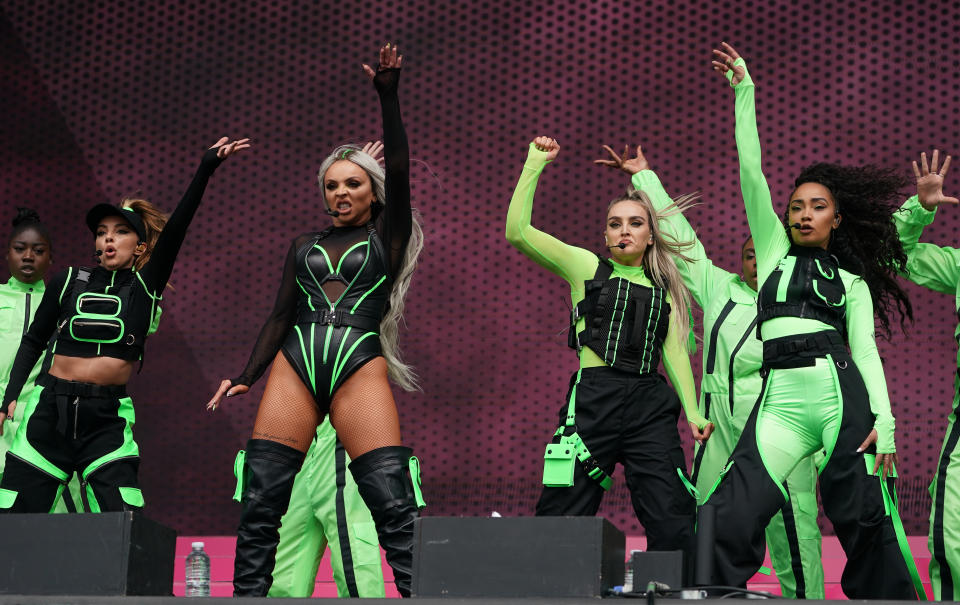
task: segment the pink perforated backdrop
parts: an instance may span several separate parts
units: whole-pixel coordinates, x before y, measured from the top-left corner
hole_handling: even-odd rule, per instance
[[[261,386],[210,416],[203,406],[220,380],[237,374],[273,301],[283,257],[293,235],[325,226],[314,169],[334,145],[379,136],[377,97],[359,68],[384,41],[398,42],[406,60],[400,97],[415,164],[413,196],[424,217],[426,245],[409,297],[403,348],[423,378],[423,393],[397,393],[405,439],[423,460],[424,486],[432,515],[533,514],[544,444],[551,432],[576,357],[565,347],[568,290],[562,281],[534,266],[506,243],[502,232],[506,207],[532,136],[547,133],[562,142],[562,155],[543,175],[534,213],[534,224],[574,244],[599,250],[606,201],[629,185],[622,175],[591,165],[602,144],[642,143],[669,192],[702,191],[704,203],[689,214],[717,263],[737,271],[739,246],[746,234],[733,139],[732,90],[709,68],[710,48],[727,39],[747,57],[756,81],[765,166],[778,206],[801,166],[820,160],[907,167],[922,149],[958,150],[958,49],[955,32],[960,6],[909,8],[897,2],[720,2],[688,3],[553,2],[545,6],[517,0],[489,2],[70,2],[7,0],[0,14],[0,193],[4,218],[18,205],[34,206],[52,228],[56,266],[92,262],[92,244],[81,219],[89,206],[136,193],[172,210],[206,146],[222,135],[252,137],[256,147],[219,168],[189,233],[165,298],[162,329],[149,343],[144,371],[132,381],[148,515],[188,533],[233,533],[239,510],[231,503],[233,455],[249,436]],[[930,478],[952,398],[954,298],[909,287],[918,320],[909,335],[881,345],[898,425],[903,513],[910,532],[925,532]],[[601,511],[628,533],[640,532],[620,478]],[[958,241],[958,210],[948,207],[924,239],[949,244]]]

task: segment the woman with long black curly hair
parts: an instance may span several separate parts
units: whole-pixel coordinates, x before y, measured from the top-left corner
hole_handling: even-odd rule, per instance
[[[889,171],[870,167],[853,168],[830,164],[814,164],[797,177],[785,212],[786,230],[773,210],[771,194],[761,168],[759,138],[756,126],[753,83],[735,49],[724,43],[724,51],[715,50],[714,69],[726,75],[736,92],[736,141],[740,157],[741,187],[758,261],[758,324],[763,344],[763,391],[708,503],[716,512],[716,544],[712,583],[742,587],[762,563],[764,551],[763,529],[789,496],[784,481],[798,461],[824,447],[827,458],[820,468],[820,492],[826,513],[848,558],[840,583],[847,597],[916,599],[922,588],[910,578],[916,566],[898,542],[892,515],[897,514],[891,485],[896,458],[893,417],[875,338],[875,314],[884,333],[889,334],[890,316],[913,317],[908,298],[893,276],[907,264],[891,217],[906,181]]]

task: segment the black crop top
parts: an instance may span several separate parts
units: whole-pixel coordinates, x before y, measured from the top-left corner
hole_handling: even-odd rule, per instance
[[[298,273],[312,272],[328,302],[335,305],[372,251],[362,244],[371,236],[366,226],[330,227],[322,233],[313,232],[300,235],[291,243],[284,265],[282,279],[273,310],[262,327],[255,346],[241,375],[232,380],[232,384],[250,385],[258,380],[275,357],[287,335],[297,322],[300,307],[307,308],[312,297],[304,292],[298,284]],[[374,208],[372,237],[379,238],[389,264],[386,282],[391,285],[400,268],[413,227],[409,186],[409,149],[401,117],[398,95],[399,69],[387,69],[377,73],[373,81],[381,101],[385,168],[385,204]],[[323,249],[321,254],[305,254],[304,246],[319,238],[316,245]]]
[[[54,352],[59,355],[88,358],[102,356],[134,361],[141,357],[144,343],[159,300],[170,276],[187,229],[198,207],[209,178],[221,162],[216,149],[210,149],[204,155],[199,168],[183,197],[161,233],[146,265],[139,271],[128,269],[109,271],[101,267],[90,269],[87,281],[76,281],[78,269],[71,267],[55,275],[47,286],[30,328],[24,336],[10,372],[10,377],[0,411],[5,412],[8,404],[20,393],[29,372],[43,352],[51,336],[58,330]]]

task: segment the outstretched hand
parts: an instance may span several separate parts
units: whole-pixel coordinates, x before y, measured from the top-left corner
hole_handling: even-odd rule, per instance
[[[606,150],[612,159],[600,159],[594,160],[594,163],[600,165],[621,170],[630,175],[636,174],[641,171],[650,169],[649,163],[642,153],[642,147],[638,145],[636,149],[636,157],[629,159],[629,145],[625,145],[622,157],[615,152],[607,145],[601,146]]]
[[[928,166],[926,152],[921,153],[921,162],[919,167],[915,160],[912,164],[914,173],[916,177],[918,199],[923,208],[930,211],[935,210],[942,202],[956,205],[960,202],[957,198],[943,196],[943,183],[951,161],[951,156],[947,155],[942,165],[938,171],[939,159],[939,150],[934,149],[931,162]]]
[[[398,54],[398,46],[387,43],[380,49],[379,60],[379,64],[376,71],[366,64],[363,64],[363,69],[365,73],[369,78],[373,79],[378,71],[395,68],[401,68],[403,56]]]
[[[211,146],[211,149],[217,149],[217,157],[221,159],[225,159],[231,155],[239,151],[250,147],[249,138],[245,138],[232,141],[227,137],[221,137],[215,144]]]
[[[891,476],[895,468],[899,461],[898,457],[896,453],[887,453],[883,454],[877,453],[875,459],[875,465],[873,470],[873,474],[877,474],[878,470],[883,469],[881,477],[885,479],[886,477]],[[870,433],[857,450],[858,453],[863,452],[871,445],[875,443],[878,439],[878,434],[876,429],[872,429]]]
[[[722,75],[726,75],[727,71],[733,71],[731,82],[734,86],[742,81],[746,74],[746,69],[742,64],[734,66],[734,62],[741,57],[737,51],[731,46],[725,42],[721,42],[723,50],[713,49],[712,52],[715,58],[711,62],[713,69]]]
[[[370,156],[374,159],[378,159],[382,152],[384,148],[383,143],[379,140],[377,140],[372,142],[368,142],[362,147],[361,151],[366,154]]]
[[[558,156],[560,149],[560,145],[555,139],[544,136],[540,136],[535,138],[532,142],[537,149],[541,151],[547,152],[547,161],[552,161]]]
[[[215,411],[220,404],[223,398],[243,394],[249,391],[249,386],[241,384],[233,386],[231,379],[224,379],[221,383],[217,391],[211,400],[207,403],[206,408],[209,411]]]
[[[3,434],[3,428],[4,422],[9,418],[12,422],[14,415],[15,410],[17,403],[15,400],[9,403],[8,412],[4,413],[0,411],[0,436],[4,435]]]
[[[708,422],[702,430],[694,422],[688,422],[693,438],[702,445],[706,443],[716,426],[712,422]]]

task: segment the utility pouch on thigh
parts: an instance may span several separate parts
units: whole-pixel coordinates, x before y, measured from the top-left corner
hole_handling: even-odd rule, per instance
[[[567,437],[561,437],[560,443],[551,443],[546,446],[544,457],[543,485],[549,487],[573,487],[574,470],[577,458],[576,445]]]
[[[236,456],[234,466],[234,473],[236,480],[236,484],[235,491],[233,495],[233,500],[237,502],[241,502],[242,495],[244,487],[244,478],[245,450],[239,450]]]

